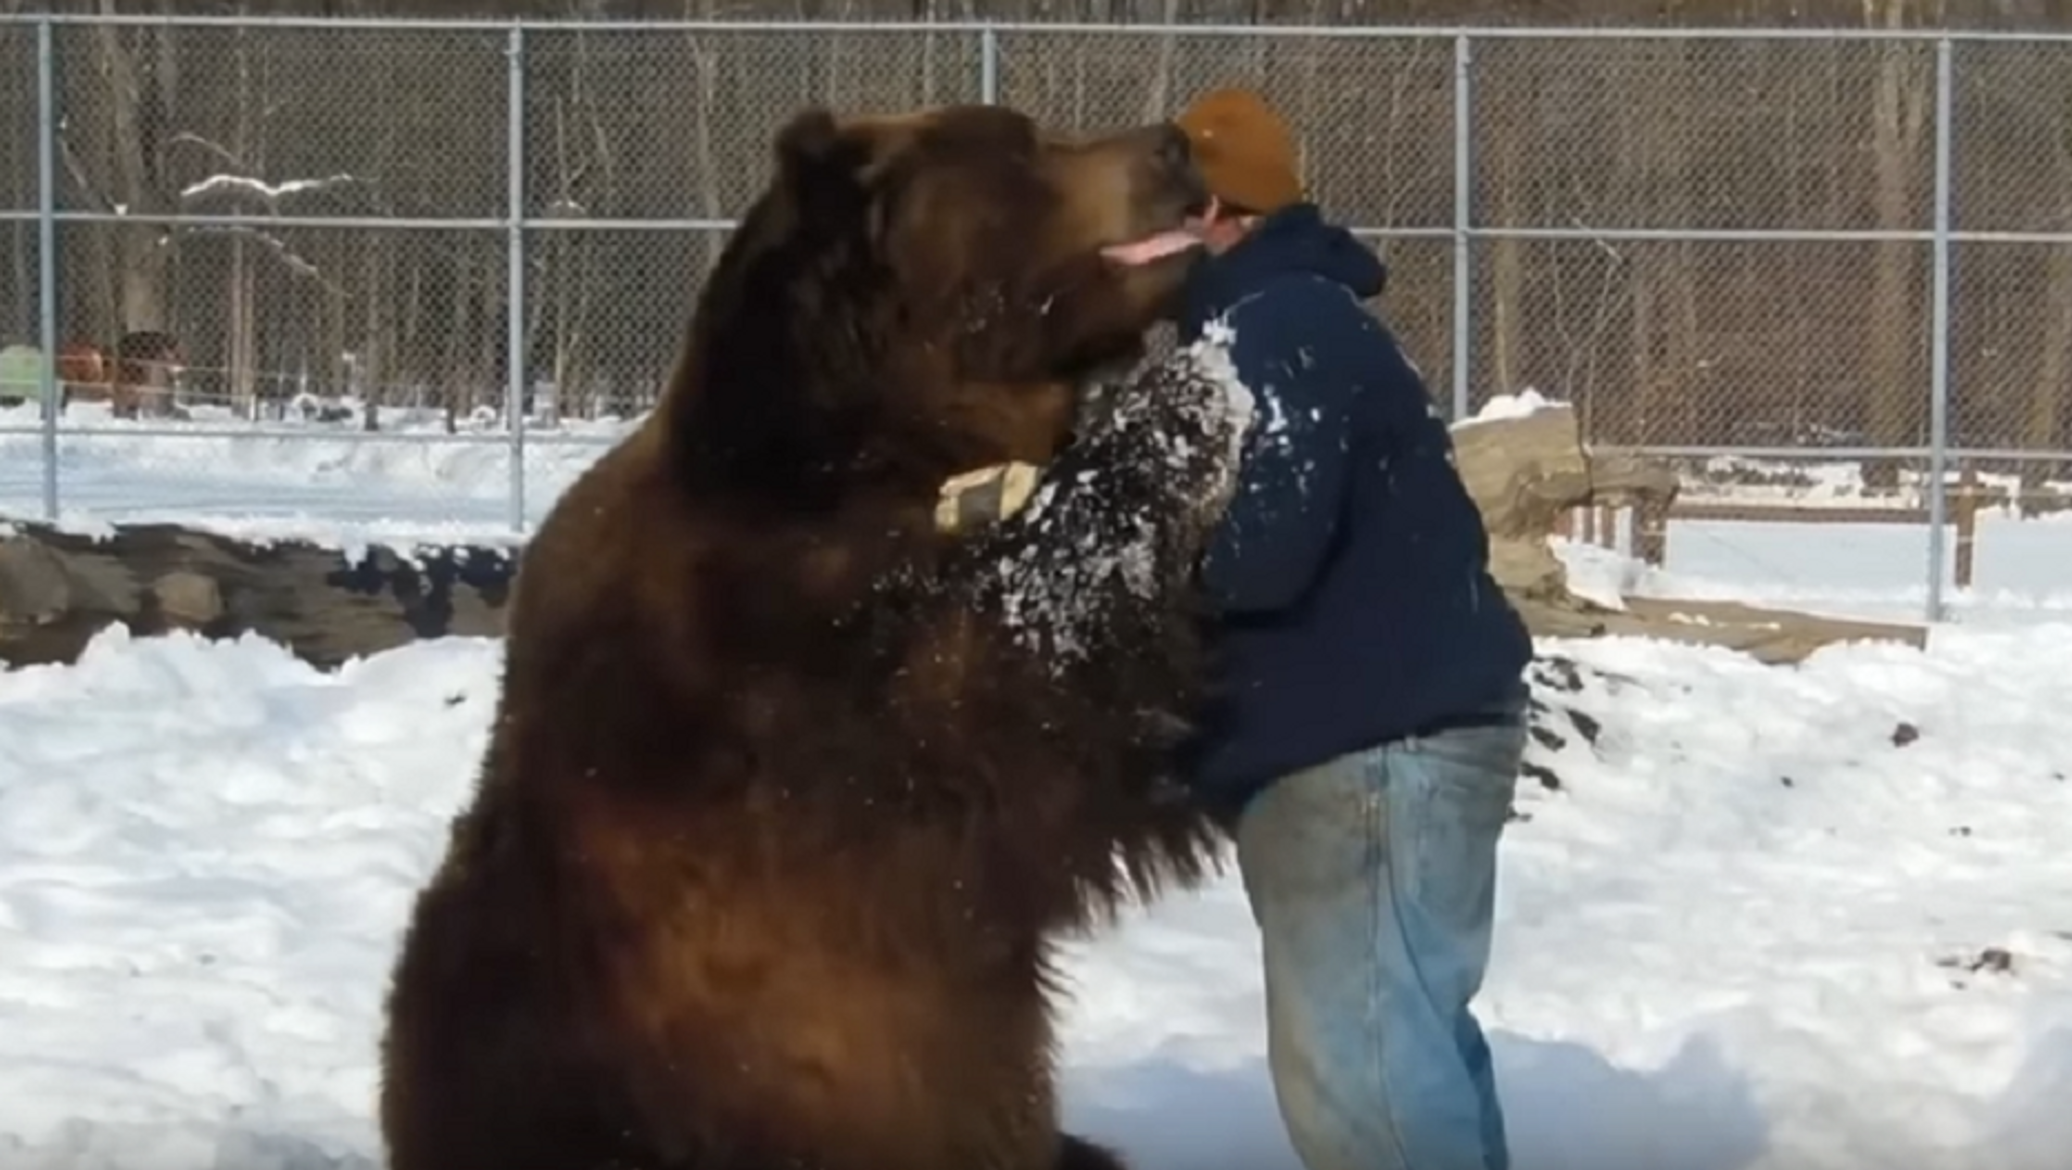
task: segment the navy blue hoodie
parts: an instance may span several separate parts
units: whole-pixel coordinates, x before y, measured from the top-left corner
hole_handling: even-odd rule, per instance
[[[1188,753],[1191,782],[1205,801],[1233,814],[1274,778],[1377,743],[1497,713],[1520,702],[1532,645],[1526,628],[1487,572],[1487,532],[1455,469],[1447,425],[1389,331],[1360,303],[1382,293],[1387,271],[1374,253],[1307,203],[1283,208],[1227,253],[1201,259],[1184,299],[1179,332],[1184,343],[1220,318],[1234,330],[1233,362],[1258,402],[1240,487],[1200,569],[1212,605],[1221,697],[1202,713],[1203,729]]]

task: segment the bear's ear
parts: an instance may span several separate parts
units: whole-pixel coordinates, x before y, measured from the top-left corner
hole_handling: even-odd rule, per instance
[[[814,106],[799,112],[778,134],[776,142],[778,172],[792,182],[825,183],[828,179],[849,179],[858,187],[873,187],[891,171],[934,123],[927,112],[892,115],[859,116],[844,121],[824,107]]]
[[[796,115],[779,133],[776,146],[778,170],[788,188],[812,201],[818,196],[834,191],[853,191],[868,184],[867,171],[876,153],[876,138],[867,124],[845,125],[824,107],[812,107]]]
[[[799,112],[778,134],[776,144],[779,183],[796,212],[819,223],[860,225],[873,246],[883,235],[891,215],[890,177],[897,172],[897,163],[919,129],[922,120],[910,118],[858,118],[844,122],[824,107],[814,106]]]
[[[837,225],[861,226],[868,237],[876,237],[880,210],[872,192],[872,163],[876,153],[876,138],[869,123],[845,124],[827,109],[815,106],[800,112],[780,131],[776,142],[778,185],[794,212],[807,222],[829,227]]]
[[[833,113],[824,106],[812,106],[798,113],[780,130],[776,140],[777,163],[780,171],[812,170],[836,153],[841,139],[841,129]]]

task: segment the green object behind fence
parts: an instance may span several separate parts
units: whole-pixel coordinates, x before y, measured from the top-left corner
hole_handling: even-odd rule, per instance
[[[41,398],[41,380],[45,364],[40,349],[26,345],[14,345],[0,348],[0,400],[22,399],[35,402]]]

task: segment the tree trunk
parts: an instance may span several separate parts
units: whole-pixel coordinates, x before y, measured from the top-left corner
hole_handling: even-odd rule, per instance
[[[1867,343],[1866,413],[1870,443],[1880,446],[1912,446],[1924,442],[1929,388],[1913,376],[1912,354],[1918,317],[1914,292],[1920,248],[1902,240],[1876,244]],[[1927,98],[1933,87],[1914,66],[1919,47],[1902,42],[1879,45],[1878,71],[1873,91],[1873,136],[1874,202],[1879,230],[1902,230],[1917,226],[1912,192]],[[1896,29],[1905,27],[1912,0],[1862,0],[1866,26]],[[1899,469],[1895,461],[1881,460],[1864,465],[1865,486],[1896,488]]]
[[[2032,452],[2059,448],[2068,375],[2072,375],[2072,247],[2052,245],[2047,252],[2045,294],[2041,302],[2045,316],[2038,350],[2037,375],[2031,389],[2022,444]],[[2058,469],[2055,463],[2036,462],[2024,466],[2022,473],[2023,487],[2028,490],[2040,489],[2050,473]]]
[[[161,189],[159,171],[170,96],[161,83],[165,75],[160,69],[164,34],[158,30],[139,30],[134,45],[123,44],[123,27],[95,24],[93,38],[103,77],[108,127],[112,134],[109,153],[114,189],[109,198],[134,213],[163,214],[171,209],[170,193]],[[167,229],[149,224],[114,229],[119,319],[116,332],[167,328],[166,299],[167,257],[159,239]],[[101,0],[100,9],[105,15],[117,12],[116,0]]]

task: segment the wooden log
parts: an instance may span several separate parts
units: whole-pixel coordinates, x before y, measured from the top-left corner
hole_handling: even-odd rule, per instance
[[[1573,409],[1560,405],[1543,407],[1522,415],[1462,421],[1453,427],[1457,468],[1489,531],[1492,572],[1501,586],[1514,596],[1563,605],[1576,600],[1566,587],[1566,572],[1548,541],[1560,518],[1570,510],[1596,504],[1631,505],[1659,513],[1673,503],[1679,486],[1672,470],[1629,456],[1594,458],[1585,453]]]
[[[1576,606],[1552,605],[1536,599],[1519,599],[1520,610],[1536,637],[1583,638],[1613,636],[1653,638],[1685,644],[1718,646],[1744,653],[1768,665],[1796,664],[1823,647],[1852,642],[1893,642],[1920,649],[1926,646],[1926,630],[1919,626],[1832,617],[1717,600],[1627,597],[1624,612],[1584,603]]]
[[[1573,410],[1558,404],[1520,415],[1462,421],[1453,428],[1458,468],[1489,529],[1492,573],[1538,637],[1634,636],[1729,647],[1771,664],[1798,662],[1819,648],[1841,642],[1871,640],[1925,646],[1926,632],[1922,627],[1845,619],[1723,602],[1636,597],[1622,598],[1624,609],[1612,609],[1577,596],[1567,588],[1566,573],[1548,541],[1560,517],[1572,509],[1607,505],[1633,508],[1641,521],[1640,543],[1659,550],[1679,486],[1670,468],[1630,455],[1594,457],[1584,450]]]
[[[1921,626],[1833,617],[1718,600],[1628,597],[1626,617],[1640,624],[1624,627],[1616,621],[1606,633],[1648,635],[1650,630],[1671,628],[1677,641],[1721,646],[1744,652],[1768,664],[1796,663],[1821,648],[1839,643],[1870,641],[1893,642],[1925,649],[1928,632]]]
[[[1576,501],[1589,499],[1589,467],[1583,455],[1572,412],[1565,410],[1543,410],[1519,417],[1464,422],[1454,428],[1457,467],[1488,528],[1491,572],[1501,587],[1516,598],[1557,602],[1567,595],[1565,570],[1546,540],[1560,515]]]
[[[12,666],[73,661],[95,632],[117,623],[142,636],[183,628],[218,638],[253,632],[286,646],[299,657],[326,670],[356,657],[444,634],[497,636],[515,567],[514,550],[495,548],[431,548],[405,552],[376,546],[356,560],[339,550],[296,541],[256,543],[171,524],[123,525],[105,538],[69,533],[38,524],[0,525],[0,662]]]

